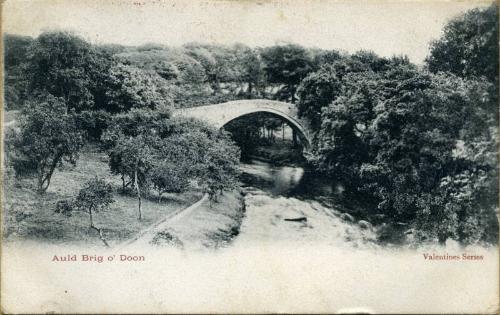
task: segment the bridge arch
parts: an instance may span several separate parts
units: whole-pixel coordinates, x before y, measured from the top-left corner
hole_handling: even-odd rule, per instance
[[[297,131],[305,150],[308,150],[310,146],[310,134],[307,122],[299,118],[295,105],[283,102],[261,99],[252,99],[250,100],[240,100],[217,104],[189,108],[179,109],[174,112],[174,116],[179,116],[196,118],[205,121],[218,128],[222,128],[231,121],[240,117],[255,113],[264,112],[280,117],[288,123],[290,127]]]
[[[306,131],[304,129],[302,125],[293,118],[283,114],[282,112],[275,110],[271,108],[262,108],[257,111],[252,110],[247,113],[242,113],[241,115],[229,120],[218,128],[223,128],[223,127],[236,119],[246,116],[258,113],[268,113],[280,118],[287,122],[292,129],[296,130],[298,134],[302,144],[305,148],[309,148],[310,144],[309,140],[306,135]]]

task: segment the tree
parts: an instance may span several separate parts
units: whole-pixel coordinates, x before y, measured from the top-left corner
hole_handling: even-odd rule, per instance
[[[485,9],[474,9],[469,11],[464,14],[453,19],[445,26],[443,34],[441,38],[432,42],[430,46],[430,53],[426,60],[428,67],[431,72],[436,72],[441,71],[450,72],[459,76],[470,78],[478,78],[483,77],[498,86],[498,57],[499,53],[498,46],[498,22],[497,5],[493,4]]]
[[[197,168],[197,164],[201,155],[199,143],[193,140],[198,131],[194,130],[189,133],[171,133],[168,137],[163,139],[157,149],[156,157],[153,163],[150,179],[153,187],[158,193],[159,202],[163,193],[180,193],[187,190],[191,180],[195,179]]]
[[[307,118],[311,122],[311,127],[317,130],[321,124],[321,109],[329,104],[340,94],[341,84],[340,79],[338,78],[334,67],[330,65],[325,65],[315,72],[309,74],[301,83],[297,93],[299,97],[298,106],[299,115]]]
[[[29,48],[27,54],[26,68],[24,73],[27,77],[28,87],[31,91],[47,92],[57,97],[61,97],[69,109],[74,109],[78,111],[93,109],[95,105],[94,95],[102,81],[102,75],[106,73],[108,65],[107,56],[103,51],[98,51],[91,45],[80,38],[67,32],[46,32],[41,34]]]
[[[17,109],[21,108],[27,96],[27,79],[24,71],[28,50],[33,41],[31,37],[6,34],[4,36],[4,68],[5,104],[5,108],[10,109]]]
[[[78,154],[84,143],[85,134],[77,126],[75,115],[67,112],[67,107],[63,99],[46,94],[31,100],[23,111],[20,126],[20,133],[17,138],[15,146],[26,159],[36,167],[38,193],[44,193],[50,185],[50,181],[56,167],[60,166],[65,162],[75,165],[78,158]]]
[[[107,247],[109,246],[102,233],[102,229],[94,227],[93,214],[107,209],[110,204],[114,202],[111,185],[102,180],[97,177],[85,183],[83,187],[79,192],[75,200],[75,206],[80,209],[88,213],[89,215],[90,228],[95,229],[98,233],[100,238]]]
[[[102,242],[108,247],[110,247],[103,235],[101,228],[97,228],[94,224],[93,216],[94,214],[108,209],[110,204],[114,202],[113,195],[113,191],[111,185],[107,183],[103,180],[96,177],[85,183],[74,200],[62,200],[57,203],[56,212],[69,216],[71,216],[73,210],[77,210],[85,212],[89,214],[89,218],[90,228],[96,230]]]
[[[155,158],[155,150],[157,147],[158,137],[153,135],[147,135],[141,134],[135,137],[128,137],[121,134],[117,140],[115,146],[109,150],[110,162],[110,167],[113,174],[122,174],[122,178],[125,188],[125,176],[133,186],[138,200],[138,219],[142,220],[142,195],[147,189],[150,179],[151,172]]]
[[[257,51],[249,47],[242,45],[234,45],[234,52],[237,60],[235,74],[237,80],[243,82],[247,84],[247,89],[246,93],[249,98],[253,97],[254,91],[255,89],[258,95],[260,87],[263,83],[264,79],[264,66],[262,62],[261,58]]]
[[[145,71],[132,66],[119,63],[113,66],[110,71],[109,78],[109,87],[107,90],[106,95],[109,100],[109,109],[114,112],[127,111],[134,108],[159,109],[166,110],[173,108],[173,102],[174,94],[173,90],[169,88],[168,82],[153,71]]]
[[[197,44],[199,43],[190,43],[183,46],[186,50],[187,54],[199,62],[204,68],[207,81],[210,85],[214,94],[220,93],[221,83],[224,82],[233,81],[235,76],[234,69],[234,65],[236,64],[235,56],[230,48],[224,46]]]
[[[261,53],[261,56],[265,66],[264,67],[268,82],[286,85],[281,91],[284,99],[290,99],[293,104],[296,100],[296,90],[301,81],[313,68],[312,58],[308,51],[302,47],[294,44],[289,44],[285,45],[279,45],[265,48]]]
[[[204,191],[209,194],[210,201],[217,201],[217,196],[224,191],[233,189],[237,187],[237,177],[239,173],[239,163],[240,153],[238,147],[231,142],[227,134],[221,133],[217,138],[211,139],[210,144],[205,150],[206,153],[201,162],[201,169],[199,177]]]
[[[335,50],[334,50],[312,49],[313,59],[314,71],[316,71],[322,66],[326,65],[331,64],[344,58],[345,56],[339,52]]]
[[[151,175],[151,181],[153,186],[158,193],[158,199],[160,203],[163,193],[180,193],[186,191],[189,186],[189,180],[187,168],[183,165],[181,166],[175,161],[165,161],[162,160],[154,162],[152,170]]]
[[[133,183],[134,176],[131,168],[130,159],[126,159],[124,155],[127,151],[125,147],[118,145],[128,139],[139,139],[138,137],[142,135],[156,136],[160,138],[165,138],[173,132],[172,130],[176,128],[170,118],[170,113],[156,110],[144,109],[133,109],[125,113],[114,115],[106,130],[101,137],[101,141],[103,149],[108,151],[109,157],[109,164],[111,172],[121,176],[122,182],[122,191],[124,192],[127,186]]]

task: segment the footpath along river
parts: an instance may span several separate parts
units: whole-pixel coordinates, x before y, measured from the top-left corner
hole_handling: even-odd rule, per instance
[[[371,227],[361,227],[357,222],[352,222],[333,207],[327,207],[319,203],[317,198],[325,195],[342,192],[342,186],[320,181],[304,171],[303,167],[291,166],[275,166],[265,162],[253,160],[241,164],[242,174],[241,179],[244,185],[246,212],[238,237],[233,241],[233,246],[245,246],[251,243],[266,245],[273,245],[278,244],[295,246],[316,244],[341,246],[368,247],[375,247],[376,234]]]

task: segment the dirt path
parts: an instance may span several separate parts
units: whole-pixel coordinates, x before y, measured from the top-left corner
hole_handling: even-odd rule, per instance
[[[165,230],[167,226],[171,225],[171,224],[187,215],[197,208],[200,205],[207,200],[208,196],[207,194],[204,194],[202,198],[193,204],[185,208],[180,209],[169,214],[164,218],[160,220],[145,230],[140,233],[133,239],[129,241],[125,244],[116,249],[119,250],[126,248],[142,248],[150,246],[150,242],[155,236],[159,232]]]

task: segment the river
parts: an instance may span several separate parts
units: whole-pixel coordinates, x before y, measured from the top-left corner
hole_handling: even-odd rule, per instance
[[[243,243],[251,242],[268,243],[287,243],[291,245],[303,243],[329,244],[339,246],[370,247],[375,246],[376,234],[373,228],[368,224],[359,224],[350,216],[341,212],[334,206],[326,206],[318,201],[327,196],[342,194],[343,189],[340,184],[326,181],[305,171],[303,167],[293,166],[275,166],[265,162],[253,160],[241,164],[243,188],[245,193],[246,214],[241,227],[239,236],[234,240],[234,246]]]

